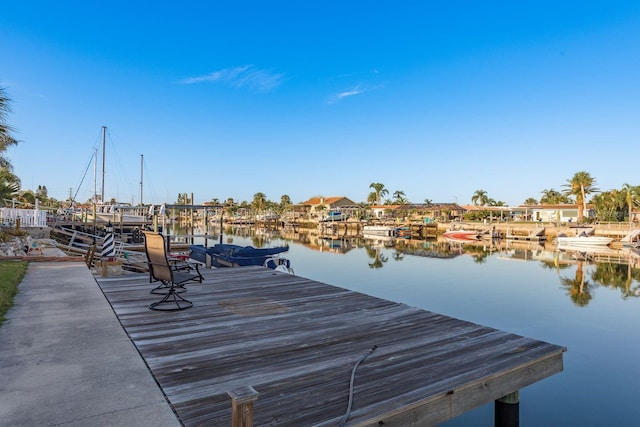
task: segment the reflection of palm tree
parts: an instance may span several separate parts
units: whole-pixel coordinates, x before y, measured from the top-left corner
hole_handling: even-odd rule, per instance
[[[479,264],[486,263],[487,259],[489,254],[486,252],[480,252],[472,254],[472,257],[475,263]]]
[[[374,261],[371,263],[369,263],[369,267],[372,268],[382,268],[384,265],[388,260],[388,259],[385,255],[380,253],[380,249],[379,248],[375,248],[375,252]]]
[[[635,296],[631,290],[631,284],[633,280],[632,272],[632,268],[630,264],[626,265],[614,263],[598,263],[594,272],[592,275],[592,279],[602,285],[608,287],[620,289],[624,298]]]
[[[575,277],[573,279],[566,277],[561,279],[562,284],[568,289],[571,300],[578,306],[583,307],[587,305],[593,297],[590,292],[591,288],[591,284],[589,282],[585,281],[583,269],[583,261],[579,260],[576,267]]]
[[[393,257],[394,261],[401,261],[404,259],[404,255],[402,252],[396,251],[395,253],[394,251]]]

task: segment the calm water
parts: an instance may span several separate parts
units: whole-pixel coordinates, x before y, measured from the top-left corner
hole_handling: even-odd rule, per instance
[[[267,238],[225,235],[224,242],[242,245],[265,246],[291,245],[287,254],[297,275],[435,312],[567,347],[564,357],[564,371],[520,390],[520,417],[522,426],[640,426],[640,256],[632,252],[631,264],[627,261],[629,254],[612,251],[608,256],[609,262],[595,262],[595,255],[546,250],[536,245],[513,245],[508,248],[491,245],[471,246],[454,243],[423,242],[406,247],[364,246],[364,241],[310,238],[311,244],[271,236]],[[493,403],[463,415],[449,422],[446,426],[493,426]]]

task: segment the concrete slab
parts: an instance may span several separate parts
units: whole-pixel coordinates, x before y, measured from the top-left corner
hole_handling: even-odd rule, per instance
[[[21,426],[105,426],[177,426],[181,425],[136,349],[125,333],[92,275],[84,263],[30,262],[27,274],[19,287],[19,293],[0,330],[0,418],[2,425]]]

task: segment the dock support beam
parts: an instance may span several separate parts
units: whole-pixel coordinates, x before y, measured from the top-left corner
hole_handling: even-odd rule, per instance
[[[516,391],[506,395],[495,401],[495,427],[519,427],[519,392],[517,389]]]
[[[253,427],[253,402],[258,398],[258,392],[250,386],[236,388],[228,393],[232,400],[232,427]]]

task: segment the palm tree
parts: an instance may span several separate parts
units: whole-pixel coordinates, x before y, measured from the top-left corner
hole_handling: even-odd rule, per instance
[[[400,190],[396,190],[393,194],[394,200],[396,203],[401,204],[405,204],[406,202],[405,194],[404,192]]]
[[[266,196],[263,192],[259,192],[254,194],[252,203],[251,204],[253,209],[258,212],[261,212],[263,208],[267,201]]]
[[[11,145],[17,145],[18,141],[13,138],[10,134],[13,130],[7,123],[7,117],[9,112],[11,111],[9,105],[10,99],[6,96],[4,88],[0,87],[0,168],[7,169],[10,173],[13,169],[12,166],[8,159],[5,156],[5,152]]]
[[[188,205],[190,202],[190,198],[188,194],[186,193],[179,193],[176,202],[176,204],[181,205]]]
[[[537,205],[538,203],[538,202],[535,198],[529,197],[531,198],[528,198],[524,201],[524,205]]]
[[[291,200],[289,195],[285,194],[283,196],[282,194],[280,201],[280,205],[284,208],[292,204]]]
[[[601,191],[595,187],[596,182],[594,178],[590,176],[590,174],[584,171],[580,171],[575,173],[572,179],[568,180],[566,185],[564,186],[568,188],[563,192],[567,195],[571,195],[575,196],[578,207],[578,223],[582,222],[586,208],[586,196],[592,193]]]
[[[382,183],[371,183],[369,188],[370,188],[374,189],[376,196],[376,202],[379,206],[380,205],[382,204],[381,199],[389,193],[389,192]]]
[[[479,206],[477,205],[483,206],[489,203],[489,198],[486,191],[481,189],[478,190],[477,189],[471,199],[472,203],[477,206]]]
[[[4,206],[8,204],[7,202],[17,197],[20,189],[20,181],[18,177],[11,172],[6,168],[0,167],[0,206]]]
[[[17,200],[23,204],[25,208],[30,209],[34,206],[37,198],[36,194],[31,190],[27,190],[23,191],[20,191],[17,196],[16,199]]]
[[[640,186],[632,186],[626,183],[623,186],[622,192],[625,196],[625,201],[628,208],[628,221],[632,221],[632,211],[633,207],[637,200],[640,196]]]
[[[377,195],[375,192],[371,192],[367,197],[367,203],[372,204],[376,203],[377,201]]]
[[[541,192],[543,195],[540,200],[540,204],[553,204],[570,203],[572,202],[568,195],[563,194],[559,192],[554,189],[546,189]]]

